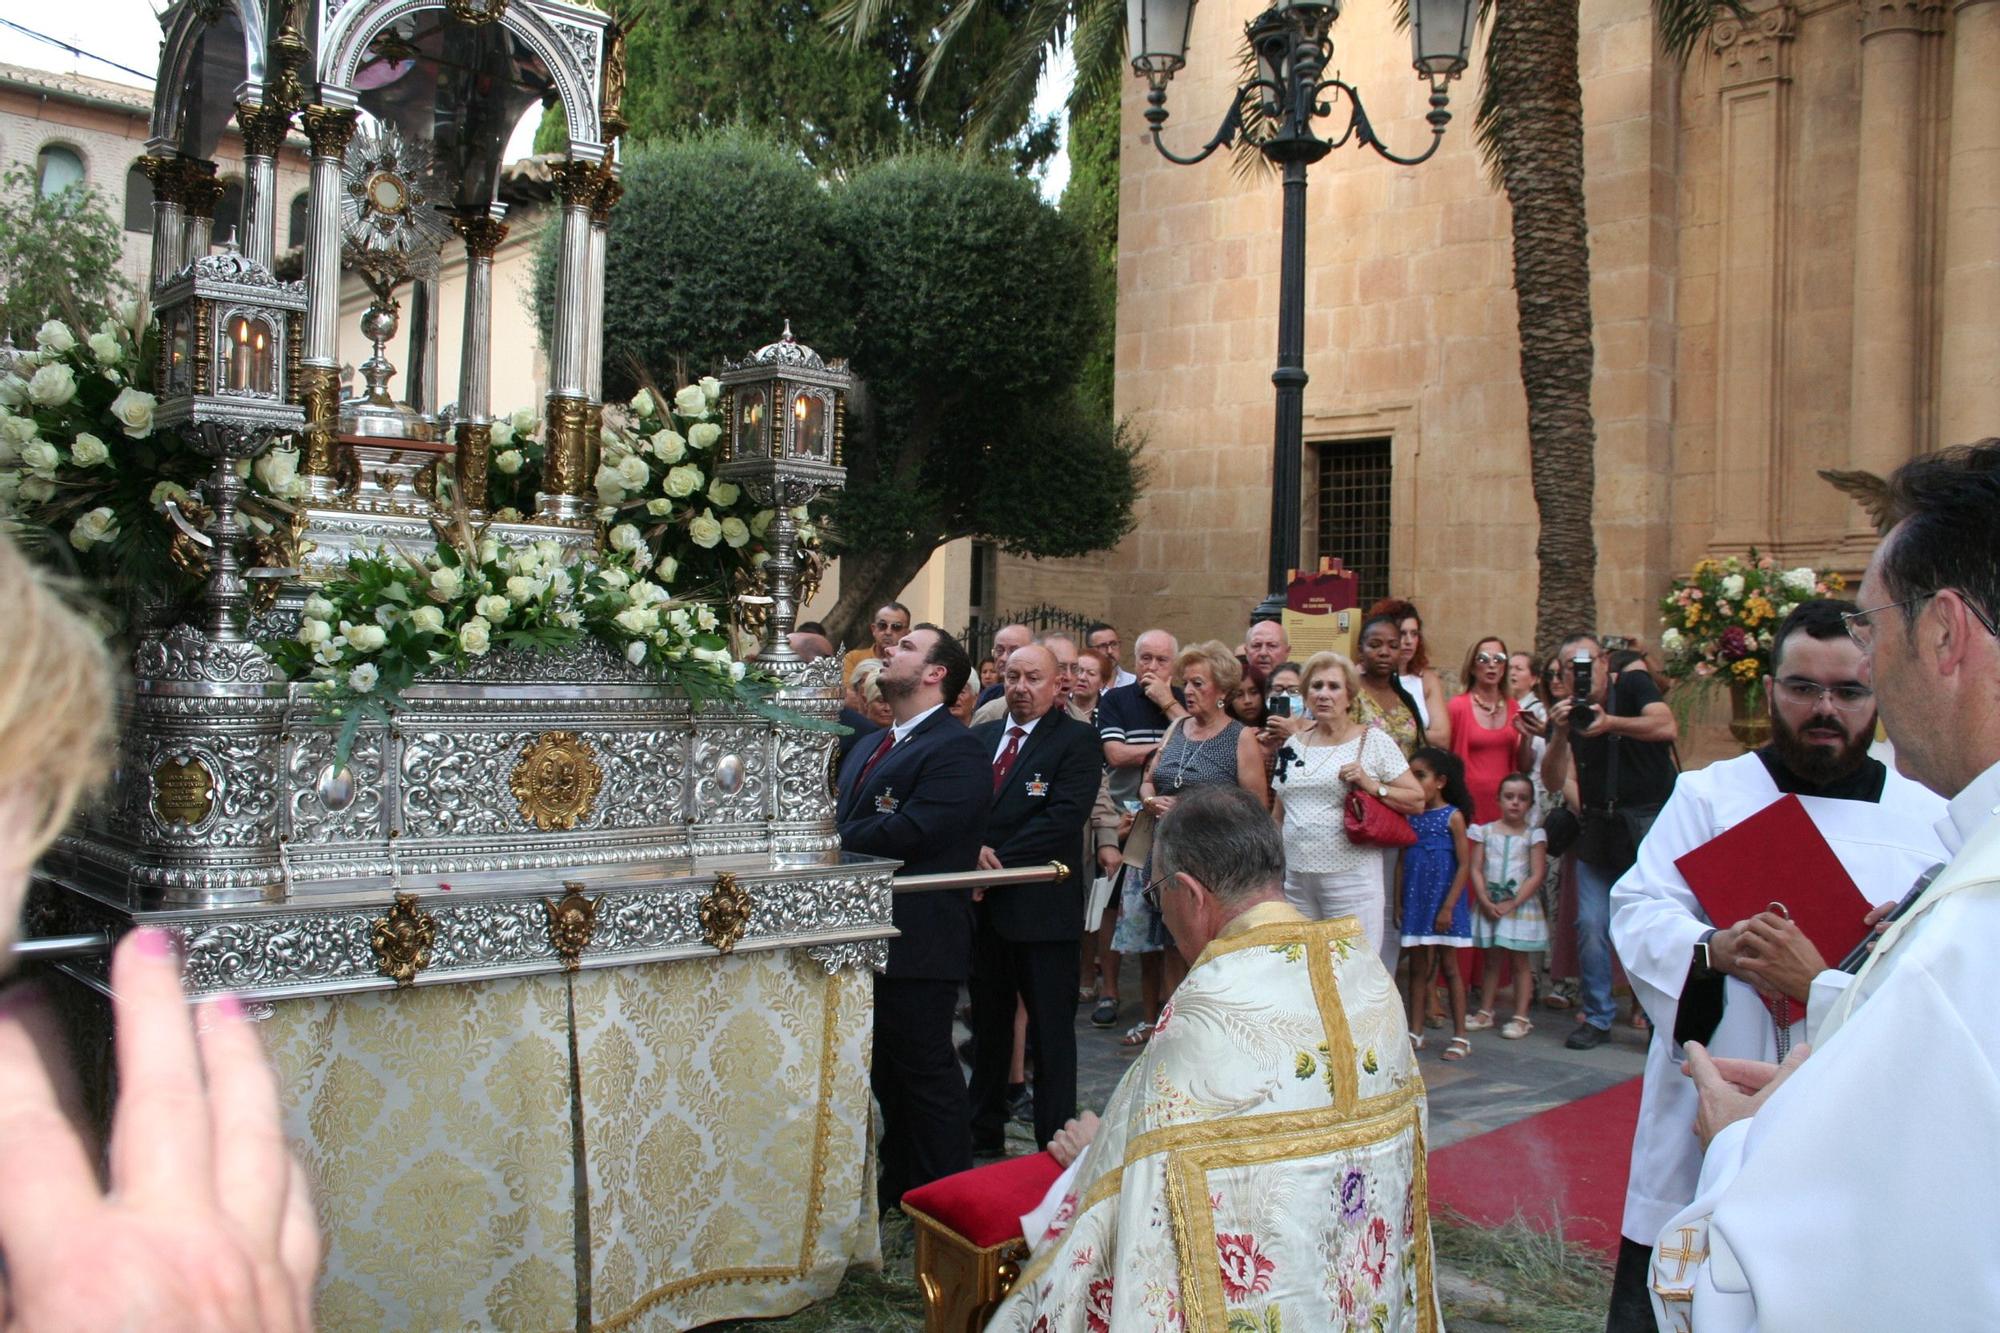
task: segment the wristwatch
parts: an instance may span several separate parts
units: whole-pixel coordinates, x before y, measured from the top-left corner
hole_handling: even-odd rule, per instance
[[[1690,975],[1691,979],[1699,981],[1707,980],[1724,975],[1711,962],[1709,946],[1711,938],[1717,933],[1712,927],[1702,935],[1693,947],[1693,963]]]
[[[1388,792],[1387,786],[1378,781],[1375,793],[1378,799],[1386,799]]]

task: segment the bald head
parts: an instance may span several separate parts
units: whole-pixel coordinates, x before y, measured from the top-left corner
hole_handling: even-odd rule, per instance
[[[834,651],[832,644],[824,635],[810,632],[794,632],[788,636],[788,643],[794,653],[803,660],[812,661],[832,655]]]
[[[1057,699],[1062,681],[1062,672],[1056,656],[1043,646],[1030,644],[1014,650],[1008,657],[1003,677],[1003,686],[1011,719],[1019,724],[1038,719],[1050,711]]]
[[[1163,680],[1171,676],[1173,663],[1178,654],[1178,643],[1175,636],[1162,629],[1148,629],[1135,640],[1135,654],[1137,674],[1144,676],[1149,674]]]
[[[1279,621],[1259,621],[1251,626],[1245,640],[1245,654],[1251,663],[1267,680],[1278,665],[1290,657],[1290,646],[1287,635]]]
[[[1002,627],[994,636],[994,656],[997,661],[1004,663],[1012,652],[1031,643],[1034,637],[1033,632],[1028,625],[1016,623]]]

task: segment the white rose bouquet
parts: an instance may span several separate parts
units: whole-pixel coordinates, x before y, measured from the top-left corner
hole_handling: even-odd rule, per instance
[[[351,559],[343,575],[328,581],[308,598],[293,636],[263,643],[288,678],[313,681],[327,720],[341,723],[337,750],[343,758],[363,721],[386,722],[409,685],[434,668],[464,665],[493,651],[549,651],[591,635],[633,665],[651,669],[684,690],[695,701],[729,697],[764,712],[773,685],[730,656],[723,625],[712,607],[676,599],[647,573],[656,566],[635,529],[620,535],[600,556],[567,564],[558,544],[542,539],[509,549],[487,538],[468,551],[444,543],[419,561],[395,551]]]
[[[87,334],[52,318],[38,329],[33,348],[0,361],[0,515],[47,534],[46,546],[68,552],[76,564],[116,592],[156,595],[186,591],[196,581],[169,558],[174,535],[160,500],[172,496],[189,514],[201,514],[199,488],[211,465],[173,434],[152,427],[156,400],[150,390],[158,338],[145,308],[135,303]]]
[[[707,376],[670,393],[642,376],[642,386],[626,404],[608,405],[597,467],[592,479],[607,543],[660,584],[703,596],[725,596],[755,587],[756,572],[770,556],[766,538],[775,515],[757,505],[739,486],[714,475],[723,453],[719,381]],[[496,431],[489,470],[489,503],[497,518],[507,520],[531,514],[543,462],[539,415],[525,407],[508,418],[506,432]],[[816,510],[795,509],[801,561],[809,567],[820,559],[823,523]]]

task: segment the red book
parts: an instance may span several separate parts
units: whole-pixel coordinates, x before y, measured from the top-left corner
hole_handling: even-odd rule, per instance
[[[1724,929],[1781,904],[1830,966],[1842,959],[1867,934],[1864,918],[1871,908],[1796,795],[1787,794],[1747,819],[1682,856],[1675,862],[1714,926]],[[1792,1001],[1797,1015],[1805,1012],[1804,1002]]]

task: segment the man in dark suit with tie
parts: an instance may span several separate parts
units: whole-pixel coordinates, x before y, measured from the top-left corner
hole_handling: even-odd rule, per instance
[[[1071,717],[1057,702],[1062,678],[1056,658],[1045,646],[1033,645],[1015,650],[1005,664],[1003,680],[1008,716],[972,729],[991,765],[991,810],[978,860],[982,868],[997,869],[1061,862],[1071,871],[1062,882],[975,890],[976,927],[971,995],[975,1053],[971,1090],[973,1144],[982,1151],[1000,1148],[1007,1114],[1006,1094],[1017,998],[1025,1003],[1035,1063],[1034,1111],[1037,1142],[1043,1146],[1076,1112],[1075,990],[1087,875],[1082,840],[1102,774],[1102,748],[1094,727]]]
[[[943,706],[966,686],[972,665],[961,645],[934,624],[914,627],[896,644],[877,682],[896,719],[892,727],[855,745],[840,773],[837,819],[843,850],[902,860],[904,873],[963,872],[977,868],[991,796],[991,771],[986,750]],[[890,942],[886,971],[875,981],[875,1018],[871,1083],[884,1115],[878,1197],[884,1209],[893,1207],[907,1190],[971,1166],[966,1088],[950,1035],[958,989],[969,973],[972,930],[970,892],[963,889],[897,895],[892,910],[899,937]]]

